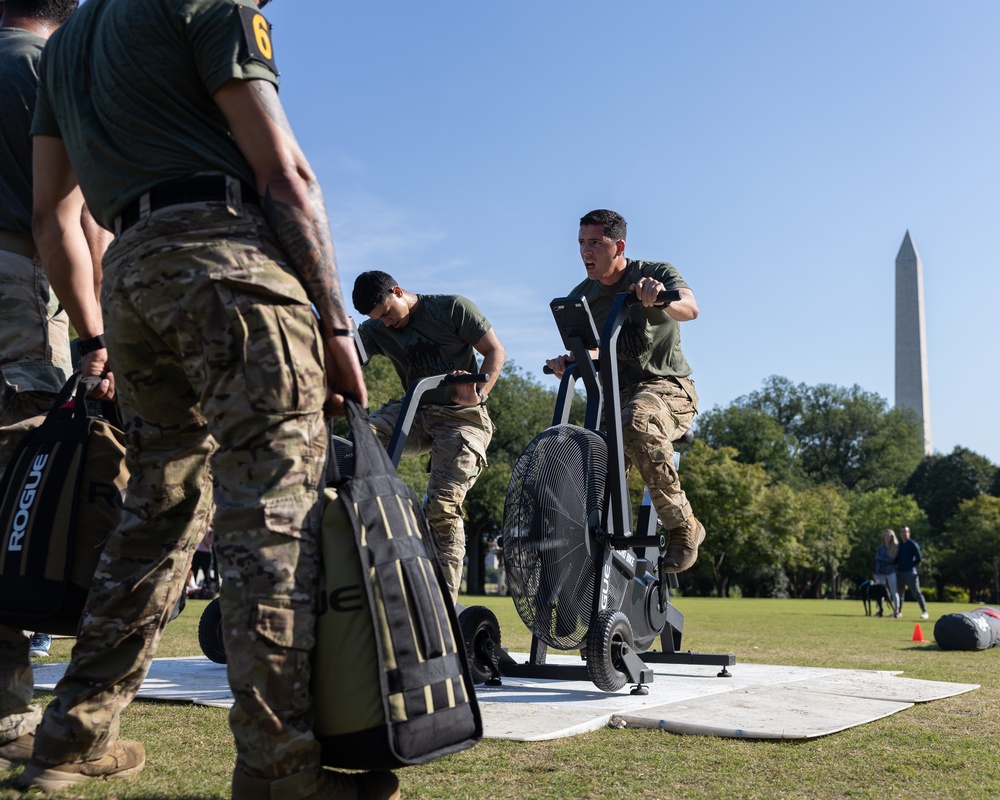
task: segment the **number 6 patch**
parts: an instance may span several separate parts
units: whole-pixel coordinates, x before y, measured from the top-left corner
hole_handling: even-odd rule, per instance
[[[271,26],[259,11],[254,8],[240,5],[238,9],[243,28],[247,54],[245,60],[254,60],[264,63],[277,75],[277,70],[274,58],[271,36]]]

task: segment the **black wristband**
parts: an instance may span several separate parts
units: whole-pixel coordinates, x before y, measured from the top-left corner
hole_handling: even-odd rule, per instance
[[[352,330],[348,328],[332,328],[330,331],[331,335],[335,337],[343,337],[352,336],[353,334]]]
[[[77,343],[78,354],[81,356],[88,354],[97,350],[106,348],[103,333],[94,337],[87,339],[79,339]]]

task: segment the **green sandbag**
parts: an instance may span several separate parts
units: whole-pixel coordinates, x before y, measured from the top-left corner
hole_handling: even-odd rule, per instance
[[[380,685],[375,666],[378,662],[374,632],[351,523],[335,488],[326,488],[323,523],[322,560],[324,567],[320,579],[320,601],[318,631],[313,668],[313,695],[317,710],[315,732],[319,737],[335,736],[367,730],[384,724]]]

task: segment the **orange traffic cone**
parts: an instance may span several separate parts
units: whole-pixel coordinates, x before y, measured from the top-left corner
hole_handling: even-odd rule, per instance
[[[920,624],[918,622],[915,626],[912,638],[912,641],[917,642],[924,642],[926,641],[923,635]]]

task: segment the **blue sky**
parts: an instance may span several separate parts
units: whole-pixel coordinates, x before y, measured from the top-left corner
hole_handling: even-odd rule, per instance
[[[563,349],[547,305],[583,278],[576,242],[579,216],[594,207],[614,208],[629,220],[628,256],[675,263],[698,297],[702,316],[682,329],[704,409],[727,405],[774,373],[805,384],[858,385],[894,402],[894,259],[908,229],[924,263],[932,438],[937,453],[961,444],[1000,464],[998,345],[1000,171],[997,90],[1000,80],[1000,4],[976,0],[954,3],[898,0],[818,2],[713,2],[549,0],[545,2],[332,2],[328,0],[276,0],[268,7],[286,111],[326,193],[345,291],[363,269],[383,269],[412,291],[463,293],[483,308],[516,364],[544,383],[542,362]]]

